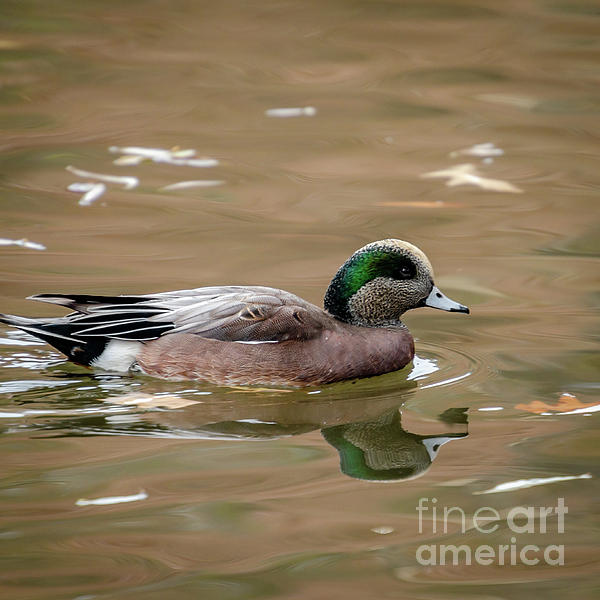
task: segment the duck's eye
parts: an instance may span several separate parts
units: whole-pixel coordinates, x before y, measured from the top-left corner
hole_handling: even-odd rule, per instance
[[[411,267],[407,265],[402,265],[399,270],[399,274],[402,279],[406,279],[410,278],[413,274],[413,269],[411,269]]]

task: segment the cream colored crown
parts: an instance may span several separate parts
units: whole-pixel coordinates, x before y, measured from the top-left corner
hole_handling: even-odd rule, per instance
[[[374,242],[367,244],[364,248],[369,248],[373,246],[382,245],[395,246],[406,250],[417,257],[429,270],[432,277],[434,272],[431,263],[423,251],[414,245],[406,241],[397,239],[390,238]]]

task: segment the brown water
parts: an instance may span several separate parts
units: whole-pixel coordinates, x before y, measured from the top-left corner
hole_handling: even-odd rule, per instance
[[[262,284],[285,288],[319,304],[332,273],[351,252],[368,241],[389,237],[408,239],[425,250],[435,266],[438,285],[451,297],[472,307],[471,317],[421,309],[406,315],[421,358],[405,372],[305,391],[238,389],[94,373],[66,363],[50,348],[6,327],[0,329],[1,469],[0,490],[0,588],[4,599],[312,599],[589,598],[598,596],[597,462],[598,356],[597,352],[598,190],[600,7],[593,0],[356,2],[129,2],[4,0],[0,12],[0,182],[2,210],[0,237],[40,242],[47,250],[1,245],[2,312],[54,316],[56,309],[23,301],[35,292],[139,293],[226,283]],[[212,169],[164,164],[114,165],[110,146],[192,149],[221,163]],[[80,206],[69,184],[94,180],[65,171],[67,165],[93,172],[139,177],[134,190],[108,182],[106,193],[90,206]],[[497,549],[495,558],[434,565],[422,558],[442,544]],[[447,179],[421,176],[468,162],[494,184],[446,186]],[[483,505],[498,511],[493,534],[474,528],[472,516]],[[539,507],[556,507],[561,497],[568,508],[562,534],[558,515],[550,516],[544,531]],[[212,187],[165,191],[161,187],[183,180],[222,181]],[[488,158],[457,152],[489,141],[504,152]],[[268,116],[265,110],[313,106],[317,112],[287,118]],[[510,510],[519,505],[536,509],[527,532],[525,514],[512,525]],[[427,435],[448,442],[431,463]],[[501,544],[516,546],[516,560],[499,560]],[[455,507],[444,532],[443,507]]]

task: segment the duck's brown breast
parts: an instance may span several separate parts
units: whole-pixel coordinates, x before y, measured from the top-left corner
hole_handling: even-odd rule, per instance
[[[291,340],[275,343],[264,342],[260,343],[226,342],[204,338],[191,334],[178,334],[166,335],[145,344],[136,360],[146,374],[167,378],[180,378],[200,380],[222,385],[250,385],[254,384],[306,386],[377,375],[400,369],[410,362],[414,355],[414,344],[411,334],[404,328],[367,328],[344,325],[330,330],[326,329],[317,337],[304,341]]]

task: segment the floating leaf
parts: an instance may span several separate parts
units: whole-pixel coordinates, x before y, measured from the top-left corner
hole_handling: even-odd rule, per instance
[[[106,401],[115,404],[127,406],[137,406],[143,408],[164,408],[177,409],[200,403],[196,401],[172,395],[166,395],[156,396],[140,393],[138,394],[129,394],[117,397],[112,397],[106,398]]]
[[[568,393],[564,393],[559,397],[557,404],[553,405],[537,400],[527,404],[518,404],[514,408],[536,414],[568,413],[575,411],[580,412],[596,412],[600,406],[598,403],[591,403],[587,404],[579,401],[576,396]]]

